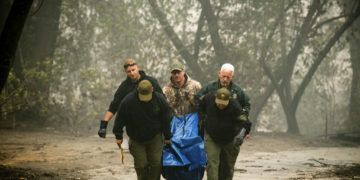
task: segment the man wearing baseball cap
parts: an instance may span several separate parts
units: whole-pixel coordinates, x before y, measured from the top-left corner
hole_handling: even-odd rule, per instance
[[[197,81],[193,79],[185,72],[185,68],[183,64],[176,59],[175,62],[171,65],[170,74],[171,72],[170,80],[162,89],[170,106],[172,110],[174,115],[179,116],[194,112],[196,111],[195,106],[194,100],[194,96],[201,88],[201,84]]]
[[[123,139],[123,128],[126,127],[126,131],[129,137],[129,150],[134,159],[134,165],[138,179],[160,179],[161,169],[161,160],[163,144],[169,144],[171,136],[170,129],[170,109],[163,94],[153,91],[153,84],[148,80],[143,80],[139,82],[136,91],[130,92],[123,100],[117,113],[113,130],[116,138],[116,143],[121,146]]]
[[[218,77],[216,80],[212,81],[204,86],[195,96],[196,101],[200,101],[206,94],[210,93],[214,93],[219,89],[224,87],[228,89],[229,90],[231,94],[231,98],[237,100],[240,105],[241,108],[244,112],[247,118],[249,115],[251,105],[250,104],[250,99],[247,95],[242,89],[239,85],[233,82],[235,71],[235,69],[233,65],[229,63],[224,63],[218,72]]]
[[[145,79],[150,81],[153,85],[155,91],[162,93],[162,90],[158,83],[156,79],[152,77],[147,75],[143,70],[140,70],[140,68],[137,63],[133,58],[127,58],[124,62],[123,67],[125,72],[127,76],[125,80],[121,82],[115,94],[114,93],[114,97],[109,106],[108,109],[103,117],[100,122],[100,127],[98,131],[98,133],[99,137],[104,138],[106,137],[106,131],[108,123],[112,118],[116,112],[117,108],[118,109],[121,102],[126,95],[135,89],[140,81]]]
[[[235,163],[241,146],[234,144],[234,138],[240,131],[242,127],[246,129],[245,135],[249,133],[251,124],[248,120],[244,120],[241,116],[244,115],[237,100],[232,98],[231,97],[231,92],[226,88],[224,87],[217,90],[216,93],[207,93],[199,104],[199,113],[205,115],[205,150],[207,155],[208,161],[207,167],[206,167],[208,179],[232,179],[233,177]]]
[[[175,119],[181,119],[189,125],[186,125],[189,132],[192,126],[190,125],[194,125],[199,121],[188,121],[190,117],[198,117],[196,113],[196,109],[194,100],[194,96],[201,88],[201,84],[197,81],[193,79],[186,73],[184,64],[178,59],[174,59],[170,67],[170,74],[169,82],[163,87],[163,91],[171,109],[173,115]],[[188,179],[190,174],[196,172],[204,172],[204,166],[199,167],[191,171],[187,171],[187,166],[195,165],[198,166],[201,162],[206,163],[206,160],[201,161],[201,158],[193,159],[189,158],[190,160],[188,165],[172,169],[172,166],[165,166],[165,173],[167,168],[170,169],[170,173],[164,175],[165,178],[170,179]],[[192,152],[193,157],[206,157],[203,145],[199,148],[196,144],[200,141],[191,141],[193,142],[186,145],[188,149],[192,148]],[[181,136],[177,136],[180,130],[184,136],[184,128],[172,128],[172,132],[176,137],[174,137],[180,139],[184,142],[188,140],[189,137]],[[197,178],[202,180],[202,176]],[[175,120],[174,123],[179,121]],[[190,137],[193,139],[196,137]]]

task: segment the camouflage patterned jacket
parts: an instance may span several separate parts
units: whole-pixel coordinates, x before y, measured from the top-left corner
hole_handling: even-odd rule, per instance
[[[180,88],[176,87],[171,80],[168,84],[163,87],[163,91],[170,106],[173,111],[174,115],[181,116],[179,115],[184,115],[193,112],[195,112],[196,108],[195,109],[194,95],[201,89],[201,85],[199,82],[192,79],[187,75],[185,73],[185,84]]]

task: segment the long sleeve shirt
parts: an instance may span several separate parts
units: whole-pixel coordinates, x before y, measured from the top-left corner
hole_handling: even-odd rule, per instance
[[[244,122],[240,120],[240,116],[243,112],[240,108],[240,106],[236,100],[230,99],[229,103],[225,109],[220,109],[216,106],[215,99],[215,94],[207,94],[202,100],[199,107],[199,112],[205,115],[205,130],[211,137],[216,143],[222,144],[226,144],[232,141],[236,135],[240,132],[241,128],[244,127],[249,130],[251,125],[247,127],[247,123],[251,122]]]
[[[170,127],[170,109],[163,94],[157,92],[153,92],[152,99],[148,102],[144,102],[139,100],[137,90],[128,94],[123,100],[121,104],[116,117],[114,126],[113,131],[117,139],[122,139],[123,132],[123,128],[125,125],[128,136],[132,139],[142,142],[148,141],[149,140],[159,133],[163,134],[166,140],[168,140],[171,138]]]
[[[228,88],[231,94],[231,98],[235,100],[239,103],[241,109],[248,115],[248,114],[250,111],[250,99],[240,87],[236,84],[232,82],[231,82]],[[199,101],[206,95],[216,93],[217,90],[221,88],[219,81],[220,80],[215,80],[217,81],[213,81],[203,87],[195,96],[196,100]]]
[[[140,79],[139,80],[135,82],[133,81],[128,77],[121,83],[116,92],[114,95],[114,97],[109,106],[108,111],[112,112],[114,114],[116,113],[119,107],[121,102],[126,95],[135,90],[137,86],[140,81],[145,79],[150,81],[152,84],[154,88],[154,91],[161,93],[162,93],[162,90],[158,83],[156,79],[150,76],[146,75],[147,74],[143,71],[139,71],[140,75]]]

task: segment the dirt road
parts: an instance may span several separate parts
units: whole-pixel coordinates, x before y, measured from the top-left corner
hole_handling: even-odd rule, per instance
[[[59,132],[52,129],[48,129],[41,132],[29,132],[9,130],[0,130],[0,179],[105,179],[136,179],[136,177],[131,156],[125,148],[124,154],[125,160],[123,165],[121,162],[121,155],[119,150],[114,141],[114,137],[110,135],[105,139],[99,138],[96,134],[84,135],[76,135]],[[282,134],[256,134],[242,146],[236,165],[234,179],[360,179],[360,147],[359,143],[353,143],[342,141],[327,140],[301,137]]]

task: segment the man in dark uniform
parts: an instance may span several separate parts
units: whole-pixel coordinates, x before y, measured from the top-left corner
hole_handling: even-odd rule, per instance
[[[244,114],[243,118],[248,118],[250,110],[250,99],[241,88],[240,86],[236,84],[232,81],[234,76],[235,70],[234,66],[230,63],[226,63],[221,66],[221,67],[218,73],[218,79],[212,81],[203,87],[195,96],[195,103],[198,105],[200,101],[204,96],[208,94],[212,94],[216,93],[217,90],[221,88],[226,88],[230,91],[231,95],[231,99],[235,100],[239,103],[239,107]],[[199,129],[201,136],[204,136],[203,121],[201,117],[199,124],[201,125]]]
[[[158,83],[156,79],[150,76],[146,75],[144,71],[140,70],[139,67],[134,59],[130,58],[129,58],[127,59],[126,59],[123,66],[124,68],[125,73],[127,74],[127,78],[122,82],[118,88],[110,105],[102,120],[100,122],[100,128],[98,132],[98,135],[103,138],[107,137],[106,136],[106,130],[108,123],[112,118],[118,109],[121,102],[125,96],[136,88],[138,83],[142,80],[146,79],[150,81],[153,85],[155,91],[161,93],[162,93],[162,90]]]
[[[236,84],[232,81],[234,76],[234,72],[235,70],[233,65],[229,63],[224,63],[226,64],[223,64],[219,72],[218,73],[218,79],[209,83],[202,88],[195,96],[196,100],[200,99],[204,96],[209,93],[214,93],[219,89],[223,87],[227,88],[230,92],[231,94],[231,98],[237,100],[245,114],[248,116],[250,111],[250,102],[249,104],[250,99],[244,92],[239,85]]]
[[[161,168],[162,144],[170,144],[171,133],[170,132],[170,108],[163,94],[157,92],[153,92],[153,86],[149,80],[143,80],[138,83],[137,91],[130,92],[123,100],[120,105],[115,121],[113,132],[115,135],[118,146],[121,146],[123,139],[123,127],[126,127],[126,131],[129,137],[129,150],[134,159],[134,166],[137,174],[138,180],[160,180]]]
[[[251,124],[246,117],[244,119],[244,113],[241,109],[239,104],[235,99],[231,99],[231,92],[226,88],[221,88],[214,93],[209,93],[201,100],[199,107],[199,113],[204,114],[205,116],[205,149],[208,160],[207,168],[206,166],[208,180],[231,180],[233,177],[235,163],[241,146],[235,142],[235,136],[238,135],[242,128],[246,128],[245,137],[250,131]]]

